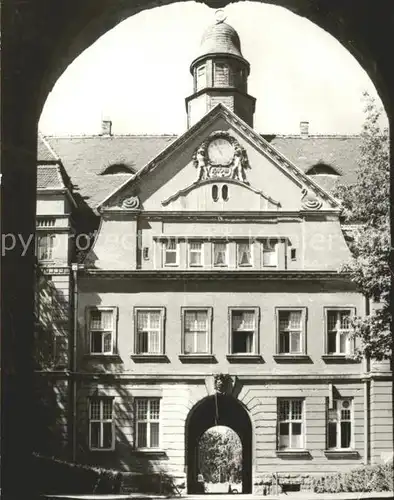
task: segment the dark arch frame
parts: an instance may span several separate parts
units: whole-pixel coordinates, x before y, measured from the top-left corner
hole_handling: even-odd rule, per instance
[[[242,493],[253,493],[253,428],[251,419],[248,411],[240,401],[231,395],[223,394],[217,394],[208,396],[201,400],[190,410],[185,423],[185,462],[187,474],[187,494],[198,493],[197,476],[198,472],[197,467],[198,442],[205,431],[216,425],[226,426],[233,430],[240,438],[242,445]]]

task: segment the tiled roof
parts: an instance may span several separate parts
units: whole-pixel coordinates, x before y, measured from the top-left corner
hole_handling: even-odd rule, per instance
[[[150,135],[130,136],[107,136],[47,137],[46,140],[60,159],[72,181],[74,193],[79,193],[92,208],[96,206],[129,179],[133,174],[103,174],[104,169],[111,165],[124,165],[129,169],[135,172],[139,170],[176,139],[176,135]],[[309,136],[305,138],[298,136],[263,136],[281,153],[305,172],[311,167],[317,164],[324,164],[332,167],[341,174],[339,178],[342,183],[351,183],[355,181],[355,171],[359,155],[360,137],[356,136]],[[325,176],[314,176],[313,179],[327,189],[332,185],[332,180]]]
[[[109,136],[47,137],[47,141],[59,156],[74,186],[74,192],[79,194],[91,208],[96,207],[103,199],[122,185],[128,179],[134,174],[114,174],[102,175],[104,170],[111,165],[125,165],[130,170],[136,172],[152,159],[174,140],[177,136],[133,136]]]
[[[37,189],[61,189],[65,187],[60,170],[59,165],[39,165],[37,171]]]
[[[348,184],[355,182],[356,179],[355,174],[360,153],[361,136],[308,136],[304,138],[299,136],[278,136],[264,136],[272,145],[291,161],[306,173],[313,165],[323,164],[333,167],[340,175],[340,182]],[[318,176],[313,178],[318,182]]]
[[[37,150],[37,157],[38,163],[55,162],[59,161],[59,159],[49,145],[44,137],[40,134],[38,135]]]

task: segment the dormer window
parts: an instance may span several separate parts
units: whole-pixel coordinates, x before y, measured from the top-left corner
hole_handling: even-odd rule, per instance
[[[278,257],[277,246],[276,242],[265,241],[263,245],[263,267],[277,267],[278,263]]]
[[[205,65],[198,67],[196,71],[196,91],[198,91],[206,87],[206,69]]]

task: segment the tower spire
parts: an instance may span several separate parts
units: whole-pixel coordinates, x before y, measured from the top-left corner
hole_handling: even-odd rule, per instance
[[[194,124],[219,103],[225,105],[253,128],[253,116],[255,108],[255,99],[247,93],[247,82],[250,71],[250,64],[242,55],[240,39],[235,29],[225,22],[226,16],[222,8],[215,12],[216,23],[207,28],[202,37],[199,52],[189,68],[193,76],[193,94],[186,98],[186,105],[188,117],[188,128]]]

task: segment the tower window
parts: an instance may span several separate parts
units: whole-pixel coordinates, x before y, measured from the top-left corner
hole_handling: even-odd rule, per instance
[[[228,201],[229,197],[228,196],[228,187],[227,185],[223,185],[222,188],[222,198],[224,201]]]
[[[230,77],[229,79],[230,74],[229,67],[227,64],[223,63],[215,63],[214,68],[214,86],[217,87],[222,87],[229,86],[230,84]]]
[[[196,75],[196,91],[198,91],[205,87],[206,85],[206,68],[205,66],[201,66],[197,68]]]

